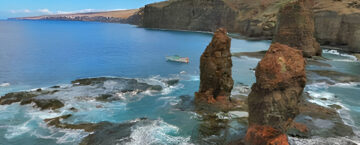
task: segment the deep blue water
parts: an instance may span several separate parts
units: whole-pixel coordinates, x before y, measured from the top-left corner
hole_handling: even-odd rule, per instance
[[[78,78],[102,76],[145,77],[156,75],[166,76],[184,71],[193,74],[198,74],[199,70],[199,58],[201,54],[211,40],[212,35],[207,33],[203,33],[172,31],[163,31],[138,28],[134,26],[122,24],[114,24],[87,22],[47,21],[0,21],[0,83],[10,83],[13,89],[11,90],[0,88],[0,93],[22,89],[27,89],[65,83]],[[268,43],[260,42],[253,42],[234,39],[233,44],[234,50],[261,50],[267,47]],[[165,61],[165,56],[176,54],[183,56],[188,56],[191,62],[187,64],[170,63]]]
[[[0,85],[8,84],[0,88],[0,96],[10,92],[67,84],[76,79],[81,78],[105,76],[139,78],[149,81],[155,81],[159,78],[181,78],[180,85],[173,88],[167,88],[162,94],[146,95],[137,101],[104,103],[94,102],[82,102],[74,99],[79,94],[92,94],[85,90],[78,90],[59,95],[67,99],[66,108],[76,107],[80,112],[72,113],[73,117],[67,120],[72,123],[108,121],[118,123],[129,121],[141,117],[147,117],[151,119],[160,119],[160,125],[147,129],[152,134],[164,134],[165,139],[160,139],[165,144],[178,141],[187,142],[196,129],[198,121],[193,113],[177,111],[172,110],[172,105],[179,101],[179,95],[193,95],[199,86],[199,64],[200,56],[212,38],[212,34],[208,33],[156,30],[140,28],[131,25],[89,22],[45,21],[0,21]],[[54,117],[68,113],[67,109],[62,109],[57,112],[40,111],[29,106],[21,106],[15,104],[0,106],[0,144],[22,144],[26,143],[35,144],[77,144],[85,134],[81,131],[70,131],[46,127],[42,119]],[[250,69],[255,67],[258,59],[236,59],[234,67],[247,69],[234,69],[234,77],[236,82],[250,85],[255,81],[254,74]],[[269,41],[251,41],[232,39],[232,52],[266,50],[269,45]],[[175,54],[190,57],[190,64],[185,64],[167,62],[164,57]],[[160,136],[156,136],[153,140],[157,140]],[[147,139],[142,142],[151,142]],[[175,135],[180,137],[171,137]]]
[[[56,85],[65,85],[76,79],[81,78],[107,76],[143,79],[145,82],[158,83],[161,78],[180,78],[180,84],[174,87],[165,88],[161,94],[147,94],[135,97],[137,101],[118,101],[107,103],[92,101],[81,101],[74,99],[80,95],[93,95],[94,91],[78,88],[67,92],[55,94],[66,102],[64,107],[57,112],[49,111],[41,111],[28,105],[24,106],[17,104],[0,106],[0,144],[13,144],[17,145],[24,144],[44,145],[51,144],[76,144],[87,134],[82,131],[74,130],[66,130],[47,127],[42,119],[54,117],[70,113],[74,116],[66,121],[72,123],[108,121],[118,123],[129,121],[141,117],[147,117],[154,120],[158,120],[158,124],[134,130],[134,135],[138,135],[138,144],[153,141],[158,144],[177,144],[177,142],[189,143],[196,132],[199,122],[195,113],[173,110],[173,105],[179,102],[179,95],[193,95],[199,88],[199,62],[200,56],[212,38],[212,33],[158,30],[139,28],[133,25],[90,22],[49,21],[0,21],[0,96],[10,92],[33,89],[40,87],[44,88]],[[358,100],[360,89],[359,84],[338,84],[330,86],[320,82],[306,86],[305,91],[309,91],[315,97],[313,101],[322,105],[339,104],[345,108],[339,111],[344,120],[356,129],[360,126],[360,112]],[[353,56],[341,54],[334,52],[327,52],[323,55],[330,60],[323,62],[332,65],[332,67],[307,66],[307,69],[329,69],[356,75],[360,73],[360,64]],[[233,57],[233,77],[236,84],[242,84],[250,86],[255,82],[255,74],[251,69],[257,66],[259,59],[245,57],[241,58]],[[231,52],[249,52],[269,49],[270,41],[249,41],[232,38]],[[167,62],[164,57],[175,54],[190,57],[190,64],[185,64]],[[80,110],[76,113],[67,111],[70,106]],[[109,81],[109,87],[115,87]],[[321,98],[329,98],[324,102]]]

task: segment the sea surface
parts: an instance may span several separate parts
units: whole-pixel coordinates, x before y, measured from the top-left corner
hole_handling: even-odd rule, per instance
[[[180,111],[174,108],[181,100],[178,96],[187,95],[192,96],[199,88],[199,62],[201,54],[212,39],[212,33],[160,30],[139,28],[132,25],[123,24],[88,22],[64,21],[0,21],[0,97],[7,93],[41,88],[45,89],[54,85],[69,86],[71,81],[82,78],[105,77],[133,78],[151,84],[159,84],[164,87],[161,93],[144,93],[130,96],[137,99],[125,99],[120,101],[106,102],[98,102],[93,100],[83,101],[78,101],[72,97],[84,95],[92,96],[94,92],[84,89],[73,89],[65,93],[60,93],[55,96],[66,101],[65,107],[57,111],[42,111],[29,105],[22,106],[18,103],[0,106],[0,145],[18,145],[79,144],[83,138],[89,134],[81,130],[61,129],[47,126],[43,119],[64,115],[69,113],[68,107],[74,107],[79,110],[68,121],[68,123],[97,122],[106,121],[117,123],[129,122],[138,118],[144,117],[154,120],[152,124],[132,129],[132,141],[128,144],[196,144],[197,129],[201,121],[196,113],[189,111]],[[324,106],[335,104],[341,105],[340,115],[347,124],[352,127],[357,134],[360,126],[360,87],[358,83],[335,83],[331,85],[318,81],[307,85],[305,90],[314,97],[312,101]],[[321,62],[331,64],[331,67],[315,66],[308,66],[308,70],[333,70],[355,75],[360,75],[360,64],[353,55],[331,50],[324,50],[324,57],[328,59]],[[233,77],[235,81],[235,85],[250,86],[255,82],[255,74],[253,70],[260,59],[245,57],[233,57]],[[250,41],[232,38],[231,52],[251,52],[269,49],[270,41]],[[190,64],[167,62],[164,57],[174,55],[186,56],[190,58]],[[172,86],[166,86],[162,80],[179,79],[179,84]],[[113,88],[120,84],[108,82],[106,88]],[[235,131],[244,132],[244,128]]]

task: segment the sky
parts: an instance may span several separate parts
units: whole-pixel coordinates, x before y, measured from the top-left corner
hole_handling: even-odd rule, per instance
[[[54,14],[60,14],[78,12],[83,12],[104,11],[110,10],[129,9],[138,8],[142,7],[147,4],[160,1],[165,1],[163,0],[0,0],[0,19],[5,19],[15,17],[32,16]]]

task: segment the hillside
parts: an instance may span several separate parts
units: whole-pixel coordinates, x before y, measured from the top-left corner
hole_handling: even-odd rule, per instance
[[[63,20],[82,21],[91,21],[110,22],[129,23],[134,24],[138,24],[140,23],[132,18],[136,16],[140,10],[141,9],[131,9],[129,10],[121,10],[113,11],[99,12],[83,13],[67,14],[49,15],[30,17],[24,17],[16,18],[14,19],[31,20]]]
[[[280,8],[292,0],[171,0],[163,2],[146,5],[144,9],[143,26],[149,28],[176,29],[203,31],[214,31],[219,27],[225,27],[229,32],[238,33],[244,36],[262,39],[272,39],[273,34],[276,27],[277,19],[277,14]],[[319,42],[323,45],[341,46],[349,51],[356,52],[360,52],[360,3],[356,0],[314,0],[314,4],[316,37]]]

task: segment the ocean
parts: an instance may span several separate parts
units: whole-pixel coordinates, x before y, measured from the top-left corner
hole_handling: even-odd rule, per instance
[[[29,90],[40,88],[45,89],[55,85],[60,86],[63,90],[52,95],[42,97],[56,98],[64,101],[66,106],[56,111],[40,110],[29,105],[21,105],[17,103],[0,106],[0,144],[11,145],[33,144],[37,145],[60,144],[77,144],[89,134],[83,130],[61,129],[47,126],[43,120],[71,113],[72,117],[65,122],[74,124],[87,122],[94,123],[105,121],[113,123],[124,123],[145,117],[151,119],[151,123],[131,128],[131,141],[127,144],[198,144],[198,129],[202,122],[201,117],[194,112],[176,108],[182,100],[180,96],[193,96],[199,87],[199,62],[201,54],[212,39],[212,33],[147,29],[125,24],[69,21],[0,21],[0,96],[4,95],[10,92]],[[359,100],[360,86],[357,82],[337,82],[328,78],[333,84],[323,83],[323,76],[311,76],[314,81],[310,82],[305,89],[312,97],[310,101],[326,107],[332,104],[336,104],[342,107],[338,112],[346,124],[352,127],[357,136],[359,136],[360,118],[360,104]],[[80,87],[71,87],[71,81],[82,78],[97,78],[95,77],[127,78],[154,85],[160,85],[163,89],[159,92],[144,92],[137,94],[120,94],[121,99],[109,102],[101,102],[90,98],[98,95],[105,91],[113,91],[125,84],[115,81],[105,81],[103,88]],[[319,60],[331,67],[309,65],[306,70],[332,70],[357,76],[360,74],[360,63],[353,55],[333,50],[323,50],[326,60]],[[261,59],[246,57],[233,57],[233,77],[235,81],[235,86],[245,86],[250,87],[255,81],[255,74],[253,70]],[[231,46],[231,52],[254,52],[268,49],[271,41],[251,41],[233,38]],[[190,64],[167,62],[165,57],[170,55],[177,55],[189,57]],[[229,125],[232,130],[229,136],[243,134],[247,127],[243,124]],[[175,85],[165,85],[164,80],[178,79],[179,83]],[[75,112],[70,111],[71,106],[79,110]],[[90,97],[86,99],[78,99],[84,96]]]

